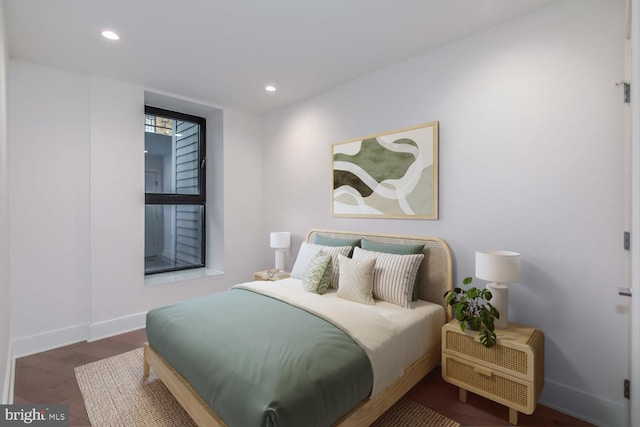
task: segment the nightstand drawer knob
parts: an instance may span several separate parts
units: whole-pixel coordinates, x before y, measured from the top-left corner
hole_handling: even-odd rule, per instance
[[[486,376],[491,377],[493,376],[493,372],[491,370],[476,366],[475,365],[474,369],[476,373]]]

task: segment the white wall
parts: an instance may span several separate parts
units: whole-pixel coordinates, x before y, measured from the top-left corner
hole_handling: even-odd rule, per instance
[[[5,31],[4,12],[4,1],[0,0],[0,404],[11,402],[13,397],[9,395],[12,360],[12,353],[10,339],[10,291],[9,268],[9,224],[8,165],[7,123],[7,93],[6,89],[7,71],[9,61]]]
[[[144,88],[97,77],[91,77],[91,151],[90,167],[91,195],[91,318],[92,324],[145,311],[139,305],[139,294],[144,287],[141,280],[144,269],[144,257],[139,255],[144,249],[144,182],[141,178],[144,170],[144,127],[139,124],[144,122]]]
[[[223,209],[229,220],[216,222],[222,229],[210,228],[218,233],[210,247],[224,253],[214,267],[224,272],[218,275],[151,286],[145,285],[144,268],[144,141],[143,134],[144,88],[95,76],[80,75],[11,58],[9,85],[9,131],[11,171],[11,282],[13,293],[13,333],[15,354],[19,356],[62,345],[68,342],[97,338],[144,326],[145,314],[149,308],[222,290],[233,284],[251,279],[251,273],[261,266],[262,249],[255,243],[262,239],[261,212],[254,207],[262,205],[260,182],[262,153],[259,120],[256,116],[228,109],[210,120],[208,132],[219,137],[220,147],[209,154],[212,164],[225,165],[209,171],[220,183],[211,186],[210,213],[213,219]],[[225,210],[250,207],[242,212]]]
[[[31,342],[37,342],[45,347],[75,342],[85,337],[89,308],[87,303],[89,296],[89,162],[90,81],[89,77],[11,59],[9,81],[10,240],[11,266],[11,282],[13,298],[12,324],[15,352],[17,357],[27,351]]]
[[[224,274],[157,286],[144,286],[144,130],[143,123],[144,90],[139,87],[93,76],[91,95],[91,313],[90,339],[142,326],[144,314],[152,307],[224,290],[234,283],[251,280],[251,274],[260,264],[261,249],[256,243],[261,237],[261,211],[248,208],[261,200],[260,187],[246,184],[259,181],[261,149],[258,117],[225,109],[223,122],[224,152],[215,149],[207,154],[211,170],[218,156],[224,156],[224,206],[232,210],[225,212],[223,233],[213,234],[209,229],[210,251],[215,250],[216,244],[210,240],[220,240],[224,235]],[[214,184],[208,191],[209,209],[212,213],[217,209]],[[208,123],[208,132],[216,133],[215,124],[212,119]],[[129,153],[128,159],[123,160],[123,153]],[[113,129],[119,129],[114,139]],[[237,177],[239,169],[243,175]]]
[[[621,245],[626,216],[624,117],[621,91],[613,84],[624,77],[624,2],[607,0],[568,0],[335,88],[306,101],[265,117],[264,180],[266,230],[285,229],[294,233],[292,259],[307,230],[313,227],[441,236],[452,246],[457,283],[474,272],[474,250],[492,248],[519,251],[522,255],[522,283],[510,286],[510,319],[538,327],[546,333],[546,383],[541,401],[602,425],[628,425],[628,404],[622,395],[622,384],[628,373],[628,302],[617,296],[617,287],[626,285],[626,256]],[[340,141],[431,121],[440,122],[440,220],[432,221],[330,218],[330,145]],[[272,253],[265,247],[265,257]]]

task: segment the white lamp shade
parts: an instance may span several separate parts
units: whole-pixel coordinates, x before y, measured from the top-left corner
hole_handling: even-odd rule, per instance
[[[476,251],[476,256],[475,273],[476,277],[480,279],[498,283],[508,283],[519,282],[521,270],[520,265],[520,254],[515,252],[498,250],[490,250],[486,251]]]
[[[290,232],[270,232],[270,247],[276,249],[280,249],[289,248],[291,240],[290,236]]]
[[[494,324],[496,328],[504,328],[508,327],[508,288],[504,283],[517,282],[520,280],[520,254],[515,252],[498,250],[490,250],[486,251],[476,251],[476,259],[475,274],[477,278],[493,282],[487,285],[492,295],[491,304],[497,309],[500,314],[500,318],[495,320]]]

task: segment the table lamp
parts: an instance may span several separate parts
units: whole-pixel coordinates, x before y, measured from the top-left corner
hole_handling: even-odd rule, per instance
[[[270,232],[270,247],[276,249],[275,254],[275,269],[280,272],[284,271],[284,250],[290,247],[290,232]]]
[[[515,252],[499,250],[488,250],[486,251],[476,251],[476,255],[475,274],[477,278],[493,282],[486,285],[492,295],[491,303],[498,311],[501,317],[495,320],[494,324],[496,328],[506,328],[508,325],[508,288],[505,283],[519,282],[520,278],[520,254]]]

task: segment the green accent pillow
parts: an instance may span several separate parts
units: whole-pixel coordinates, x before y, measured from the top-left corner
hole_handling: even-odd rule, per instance
[[[332,259],[331,255],[321,250],[314,255],[309,264],[308,268],[302,281],[305,291],[319,294],[321,295],[325,293],[328,288],[332,272]]]
[[[422,254],[424,251],[425,244],[394,244],[369,240],[365,238],[361,242],[361,248],[365,250],[399,255]],[[414,283],[412,294],[412,301],[417,301],[418,288],[417,283]]]

